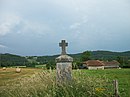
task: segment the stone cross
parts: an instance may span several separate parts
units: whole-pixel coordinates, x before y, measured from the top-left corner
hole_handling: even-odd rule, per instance
[[[59,42],[59,46],[63,49],[62,50],[61,54],[64,55],[66,55],[66,48],[68,45],[69,44],[64,41],[66,40],[62,40],[60,44]]]
[[[72,72],[71,74],[72,68],[72,66],[73,58],[67,55],[66,52],[66,46],[68,46],[68,43],[65,42],[65,40],[62,40],[60,44],[59,42],[59,46],[62,47],[62,51],[60,56],[56,58],[56,66],[57,78],[57,82],[66,82],[67,80],[67,82],[71,80],[72,78],[72,74],[71,76]]]

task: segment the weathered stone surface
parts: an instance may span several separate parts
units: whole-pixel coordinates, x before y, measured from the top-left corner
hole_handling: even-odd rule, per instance
[[[65,63],[57,63],[56,67],[57,65],[56,69],[57,67],[57,81],[67,81],[72,79],[71,70],[72,72],[72,63],[68,62],[63,62]]]
[[[59,46],[63,48],[62,49],[61,55],[66,55],[66,46],[68,46],[68,43],[65,42],[65,40],[62,40],[60,44],[59,42]]]
[[[73,58],[67,55],[62,55],[58,57],[57,56],[56,60],[57,64],[59,62],[73,62]]]

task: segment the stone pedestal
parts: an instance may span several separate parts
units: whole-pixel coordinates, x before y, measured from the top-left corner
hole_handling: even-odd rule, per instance
[[[56,70],[57,76],[57,78],[56,78],[58,82],[69,81],[72,79],[72,72],[71,74],[72,70],[72,66],[73,58],[67,55],[62,55],[56,58],[56,68],[57,72]]]

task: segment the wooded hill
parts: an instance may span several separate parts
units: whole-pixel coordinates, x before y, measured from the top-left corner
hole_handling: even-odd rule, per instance
[[[90,51],[91,55],[90,58],[92,59],[105,60],[116,60],[117,58],[118,57],[122,57],[130,59],[130,51],[123,52],[119,52],[105,51]],[[81,57],[82,53],[78,53],[80,54],[71,54],[72,57],[77,58]]]
[[[22,57],[20,56],[7,53],[5,54],[0,54],[0,66],[15,66],[19,65],[17,66],[22,65],[26,65],[24,64],[28,62],[26,58],[24,57]]]
[[[42,64],[55,63],[55,58],[59,56],[60,55],[46,56],[27,56],[25,57],[11,54],[5,53],[7,54],[0,54],[0,66],[20,66],[18,65],[22,66],[20,65],[32,66],[32,67],[37,64]],[[103,60],[116,60],[120,61],[120,64],[122,61],[122,64],[129,64],[130,56],[130,51],[123,52],[119,52],[103,51],[89,51],[91,55],[90,54],[90,59]],[[68,54],[74,58],[74,62],[81,61],[82,53],[77,53],[79,54]]]

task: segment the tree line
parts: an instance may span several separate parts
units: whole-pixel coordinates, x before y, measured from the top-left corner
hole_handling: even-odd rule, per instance
[[[89,60],[98,60],[107,61],[116,60],[122,65],[119,67],[130,68],[130,51],[126,52],[118,52],[102,51],[84,51],[83,53],[75,54],[69,54],[70,56],[74,58],[73,67],[74,68],[80,68],[82,66],[82,62]],[[0,67],[5,67],[10,66],[8,67],[15,66],[20,66],[35,67],[35,65],[37,65],[46,64],[46,68],[50,68],[51,67],[52,69],[56,67],[55,58],[59,56],[60,55],[48,56],[25,56],[27,57],[15,55],[6,53],[7,54],[0,54]]]

